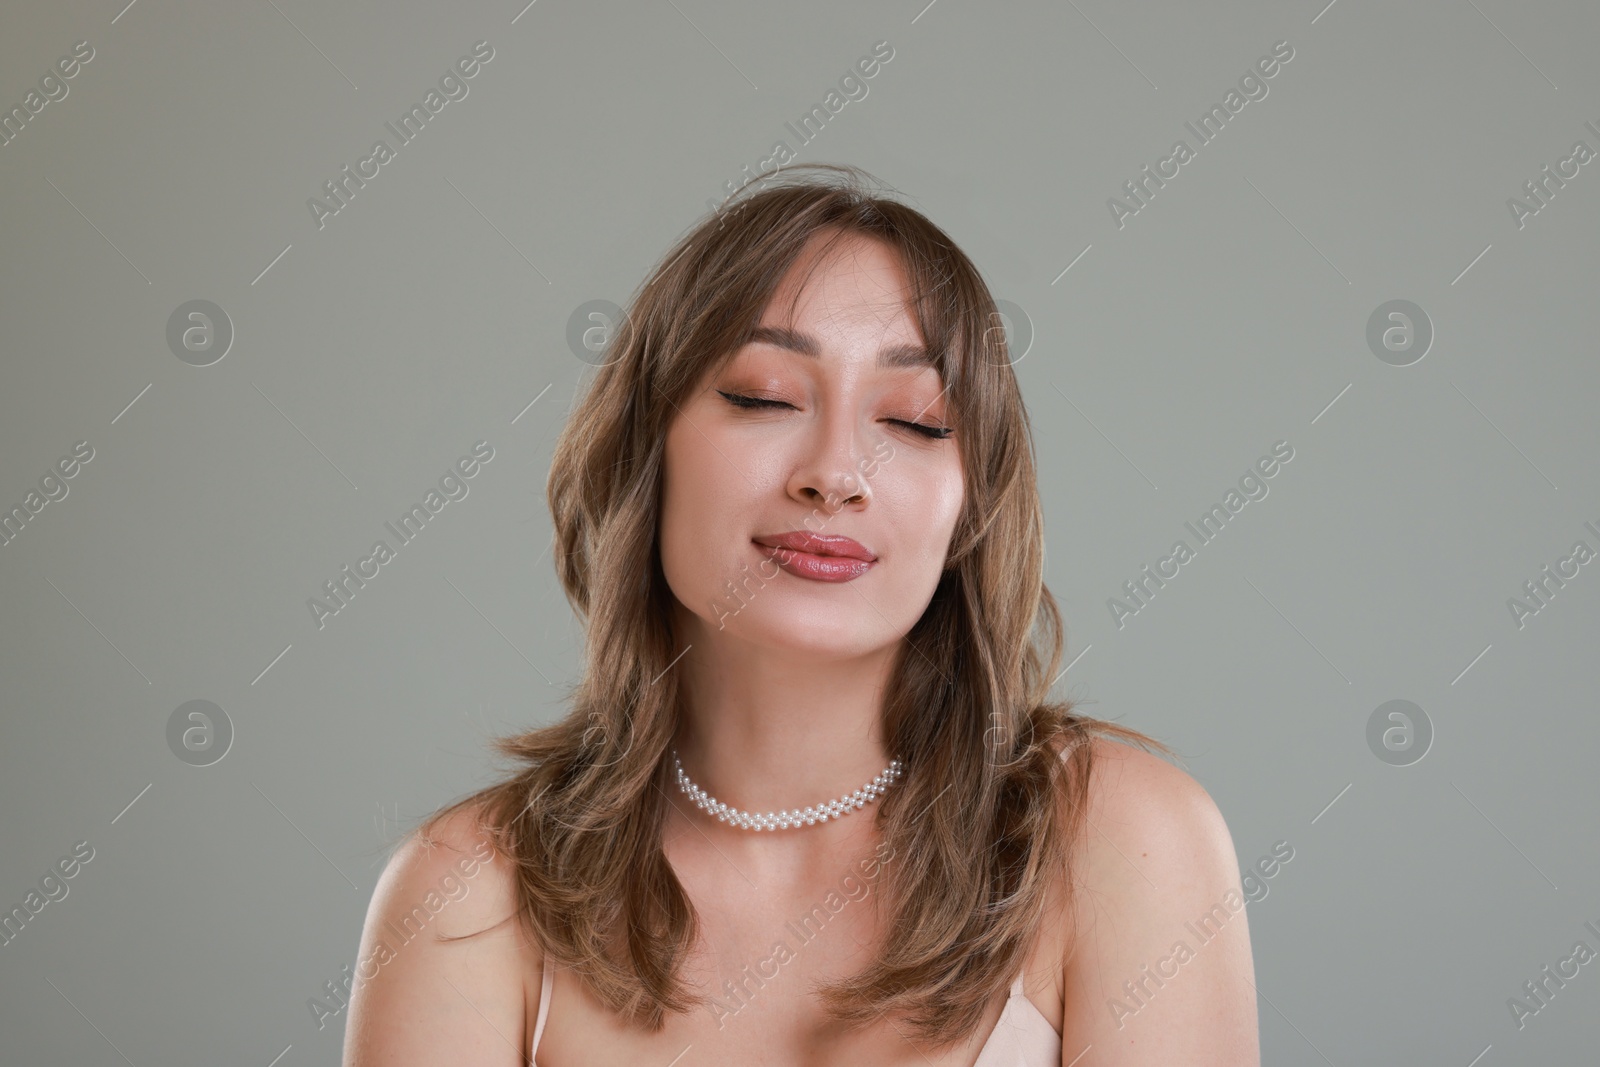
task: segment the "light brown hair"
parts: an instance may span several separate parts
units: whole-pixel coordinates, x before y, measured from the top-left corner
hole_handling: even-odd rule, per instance
[[[1043,580],[1044,534],[1031,434],[995,301],[975,266],[942,230],[913,208],[869,189],[859,168],[812,163],[747,188],[678,241],[633,295],[600,369],[558,438],[548,479],[555,564],[570,603],[587,625],[584,666],[567,715],[553,724],[493,741],[496,752],[517,764],[511,775],[434,813],[420,829],[423,837],[447,815],[471,805],[488,835],[514,864],[523,927],[553,960],[576,971],[604,1004],[655,1032],[672,1012],[703,1005],[677,974],[699,931],[695,911],[662,851],[661,826],[673,780],[667,749],[677,727],[676,641],[658,548],[664,444],[669,424],[692,387],[745,343],[787,270],[813,237],[866,236],[897,250],[911,285],[910,309],[945,385],[963,465],[965,496],[941,579],[922,617],[907,634],[884,697],[882,738],[905,765],[904,778],[869,810],[894,857],[881,877],[888,940],[866,970],[817,990],[829,1014],[850,1026],[893,1012],[935,1046],[962,1040],[976,1031],[992,998],[1016,973],[1040,928],[1048,886],[1070,894],[1069,868],[1083,824],[1095,734],[1171,752],[1140,732],[1073,713],[1073,701],[1047,699],[1062,656],[1062,618]]]

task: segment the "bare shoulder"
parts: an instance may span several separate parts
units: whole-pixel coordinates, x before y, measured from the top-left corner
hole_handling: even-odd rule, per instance
[[[345,1067],[382,1063],[402,1067],[449,1060],[482,1067],[518,1064],[518,1052],[506,1039],[521,1036],[524,1019],[524,971],[528,946],[517,922],[513,866],[478,826],[478,811],[466,807],[444,818],[426,835],[418,828],[403,840],[380,875],[367,912],[358,953],[343,1060]]]
[[[1063,961],[1065,1000],[1064,1039],[1069,1060],[1087,1045],[1094,1047],[1079,1067],[1129,1067],[1181,1060],[1192,1065],[1253,1065],[1259,1063],[1253,960],[1235,847],[1225,819],[1209,793],[1186,771],[1144,750],[1098,737],[1094,744],[1085,825],[1073,861],[1070,935]]]
[[[497,850],[488,834],[479,827],[479,812],[469,807],[449,814],[425,833],[421,826],[411,831],[395,850],[378,881],[372,905],[412,915],[418,903],[429,913],[431,932],[438,937],[456,938],[494,925],[515,911],[514,871],[508,858]]]
[[[1222,815],[1209,793],[1185,770],[1146,750],[1098,737],[1092,742],[1094,759],[1089,786],[1089,814],[1104,835],[1120,843],[1186,842],[1197,849],[1215,851],[1224,846],[1231,852],[1231,837]]]

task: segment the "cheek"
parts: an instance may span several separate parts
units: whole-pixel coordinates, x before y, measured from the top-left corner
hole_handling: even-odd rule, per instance
[[[914,466],[908,462],[895,470],[902,456],[890,461],[873,481],[877,502],[881,509],[883,524],[895,531],[893,536],[905,558],[918,560],[916,568],[936,572],[942,568],[964,497],[964,490],[959,462],[938,463],[926,462]]]
[[[717,596],[724,582],[736,569],[735,559],[741,547],[736,534],[748,525],[746,510],[740,504],[751,492],[747,480],[718,453],[715,445],[690,426],[683,433],[676,428],[669,433],[665,449],[659,534],[662,569],[675,596],[689,605]]]
[[[958,519],[964,496],[964,486],[960,466],[956,465],[950,469],[942,472],[932,492],[930,505],[935,511],[938,526],[947,540]]]
[[[681,571],[683,562],[689,555],[687,548],[696,526],[694,516],[702,511],[706,504],[706,475],[705,458],[690,436],[674,432],[669,435],[665,449],[659,527],[658,534],[663,567],[670,579],[675,578],[675,570]]]
[[[964,495],[964,490],[959,462],[946,462],[910,472],[906,484],[902,490],[912,511],[913,528],[922,532],[922,538],[931,543],[938,542],[941,548],[950,535],[958,518]]]

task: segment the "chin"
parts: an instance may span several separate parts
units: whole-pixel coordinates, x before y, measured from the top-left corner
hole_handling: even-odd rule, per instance
[[[772,650],[825,660],[843,660],[856,658],[880,649],[892,639],[880,631],[881,621],[877,620],[879,626],[869,626],[864,619],[857,625],[843,623],[836,614],[827,621],[799,622],[793,618],[777,621],[772,624],[747,627],[738,634],[739,638]]]
[[[775,595],[753,600],[736,616],[727,617],[725,631],[744,641],[774,650],[780,650],[825,659],[848,659],[868,654],[895,642],[901,636],[884,619],[896,615],[885,605],[877,602],[877,610],[854,593],[844,592],[844,596],[827,603],[807,602],[798,597]]]

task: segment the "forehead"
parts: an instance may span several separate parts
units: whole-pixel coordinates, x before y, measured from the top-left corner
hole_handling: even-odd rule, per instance
[[[821,357],[823,345],[859,333],[869,333],[881,367],[935,366],[910,307],[911,284],[898,252],[883,242],[858,234],[843,234],[828,244],[825,233],[814,236],[776,287],[747,343],[770,345],[806,357]]]
[[[766,344],[810,358],[820,358],[823,349],[817,337],[801,329],[791,327],[766,325],[755,328],[747,344]],[[933,357],[920,343],[891,340],[881,346],[877,354],[878,366],[886,368],[937,367]]]

